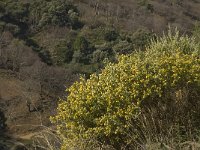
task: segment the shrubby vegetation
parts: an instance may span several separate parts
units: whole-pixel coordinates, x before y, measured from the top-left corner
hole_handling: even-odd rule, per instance
[[[69,1],[57,0],[49,0],[51,1],[46,0],[42,1],[43,0],[38,0],[30,2],[25,2],[18,0],[11,1],[11,0],[0,1],[0,9],[1,7],[0,14],[0,19],[7,23],[11,23],[18,26],[22,27],[23,23],[25,25],[29,25],[32,27],[37,28],[41,28],[45,26],[68,26],[76,29],[82,26],[82,24],[79,20],[79,15],[78,11],[74,5],[70,2]]]
[[[200,104],[199,100],[200,96],[200,45],[192,38],[185,36],[180,36],[177,32],[174,36],[170,31],[167,36],[152,41],[145,51],[139,51],[132,54],[119,56],[118,63],[108,63],[100,74],[92,74],[89,79],[81,78],[79,82],[76,82],[68,89],[69,95],[66,99],[60,100],[58,108],[58,114],[54,117],[52,117],[52,121],[57,124],[57,128],[58,132],[63,139],[62,149],[86,149],[94,143],[94,139],[104,145],[110,145],[116,149],[126,148],[127,149],[146,149],[147,141],[168,144],[171,138],[173,141],[182,142],[189,140],[195,140],[199,129],[200,117]],[[175,149],[182,149],[176,145],[173,145]]]
[[[195,37],[196,41],[199,41],[200,39],[200,23],[198,22],[196,22],[194,26],[194,28],[192,32],[194,37]]]
[[[147,30],[140,29],[136,32],[131,33],[123,32],[111,26],[98,22],[98,25],[92,25],[90,24],[84,25],[79,16],[79,12],[75,5],[70,1],[56,0],[46,0],[24,1],[16,0],[12,1],[10,0],[0,1],[0,20],[1,18],[0,27],[0,31],[4,32],[8,31],[12,33],[14,37],[25,41],[25,44],[37,52],[42,61],[50,65],[55,65],[64,67],[72,70],[73,73],[82,73],[88,75],[103,68],[104,64],[103,61],[107,59],[112,62],[115,62],[117,54],[128,54],[139,48],[143,50],[148,41],[155,35]],[[36,38],[42,32],[47,30],[52,27],[55,28],[69,28],[70,32],[67,32],[65,37],[53,42],[55,46],[53,46],[51,51],[40,43]]]
[[[136,32],[129,34],[125,32],[121,32],[116,29],[109,27],[105,26],[105,27],[90,28],[84,29],[76,33],[72,32],[68,35],[66,39],[60,42],[55,49],[54,53],[52,55],[53,60],[55,64],[63,66],[70,67],[74,64],[74,66],[81,66],[85,67],[84,74],[88,75],[98,70],[104,66],[104,60],[107,59],[112,62],[115,62],[118,54],[128,54],[132,53],[136,49],[144,49],[148,44],[150,40],[155,37],[154,33],[148,31],[143,29],[141,29]],[[88,64],[90,67],[94,68],[94,71],[86,70]],[[79,72],[83,69],[77,68]]]
[[[69,28],[76,29],[81,28],[83,25],[79,19],[79,13],[75,6],[71,2],[67,1],[58,0],[51,0],[49,1],[45,0],[27,1],[27,2],[19,0],[15,0],[13,1],[9,0],[5,0],[0,2],[0,16],[0,30],[3,34],[3,32],[8,32],[12,33],[14,37],[24,40],[26,44],[30,47],[35,51],[38,52],[39,57],[47,64],[52,65],[53,63],[51,54],[49,51],[42,47],[36,42],[32,38],[36,34],[41,31],[46,29],[48,27],[57,27],[55,26],[61,27],[65,26]]]
[[[38,1],[33,1],[30,5],[30,18],[33,23],[35,23],[35,26],[40,28],[46,26],[52,25],[57,26],[70,26],[73,28],[78,28],[82,26],[82,24],[79,20],[79,16],[78,11],[74,5],[68,1],[59,0],[57,1],[53,0],[49,1],[45,1],[37,0]]]
[[[2,111],[0,109],[0,132],[2,132],[6,127],[6,123],[5,125],[6,119]]]

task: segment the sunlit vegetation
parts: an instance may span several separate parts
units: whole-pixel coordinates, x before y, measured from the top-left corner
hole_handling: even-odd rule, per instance
[[[167,36],[152,41],[145,51],[139,51],[129,55],[123,55],[118,57],[118,63],[108,63],[100,74],[92,74],[89,79],[81,78],[79,82],[76,82],[68,89],[69,95],[66,99],[61,100],[58,109],[58,115],[52,118],[53,122],[57,123],[58,132],[63,138],[63,142],[62,149],[69,149],[73,147],[80,149],[89,144],[91,139],[95,139],[99,142],[105,144],[110,145],[117,149],[125,147],[132,149],[140,148],[144,146],[149,138],[153,143],[153,141],[168,143],[164,140],[171,136],[176,140],[186,141],[195,138],[196,133],[199,129],[199,111],[200,105],[199,101],[200,79],[200,46],[195,41],[195,39],[179,35],[177,31],[174,36],[170,31]],[[83,140],[86,144],[77,143]],[[159,136],[163,139],[159,141]],[[195,134],[189,135],[190,132]],[[76,142],[71,145],[72,141]]]

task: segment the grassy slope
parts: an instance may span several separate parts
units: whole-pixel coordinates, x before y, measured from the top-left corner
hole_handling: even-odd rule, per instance
[[[147,3],[145,4],[138,3],[138,0],[100,0],[74,0],[75,4],[77,5],[80,12],[80,16],[81,20],[85,23],[85,28],[93,26],[97,26],[101,23],[107,25],[112,25],[120,30],[124,30],[129,32],[133,32],[139,29],[145,28],[158,34],[162,34],[163,30],[166,31],[169,25],[172,27],[177,27],[183,33],[188,33],[190,34],[194,27],[195,23],[200,22],[200,1],[195,0],[187,1],[189,0],[184,0],[179,3],[174,3],[171,1],[156,0],[156,1],[151,0],[147,0]],[[50,28],[39,33],[33,36],[33,40],[34,38],[42,48],[43,47],[51,52],[59,42],[61,40],[67,37],[70,31],[65,28]]]
[[[156,32],[159,32],[164,30],[169,23],[172,26],[177,26],[180,30],[185,31],[189,31],[193,26],[196,21],[200,21],[200,1],[194,0],[183,0],[180,2],[172,1],[168,0],[168,1],[159,0],[153,1],[155,0],[145,0],[148,2],[145,4],[138,4],[139,0],[108,0],[110,1],[104,0],[100,1],[96,0],[90,1],[92,0],[75,0],[81,11],[81,14],[83,14],[83,18],[86,22],[89,21],[93,21],[96,19],[100,19],[106,22],[106,19],[113,17],[110,21],[123,29],[130,30],[135,30],[138,28],[145,27]],[[152,6],[152,11],[147,8]]]
[[[36,106],[37,108],[40,104],[40,97],[38,89],[38,83],[35,81],[28,80],[23,81],[18,79],[17,78],[14,74],[10,74],[10,72],[2,70],[0,70],[0,75],[1,73],[0,80],[0,91],[1,99],[0,103],[1,107],[0,107],[3,111],[7,119],[7,124],[9,128],[9,132],[20,133],[22,134],[27,132],[31,132],[38,128],[41,124],[47,125],[49,121],[48,122],[48,118],[49,110],[45,109],[45,113],[41,113],[40,111],[36,111],[31,113],[28,111],[28,107],[26,106],[26,102],[28,99],[32,99],[32,105]],[[31,91],[29,88],[28,83],[31,84]]]

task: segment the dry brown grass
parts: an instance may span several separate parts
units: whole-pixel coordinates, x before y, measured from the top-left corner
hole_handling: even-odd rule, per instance
[[[155,1],[151,0],[146,1],[153,6],[153,12],[149,11],[146,5],[138,4],[139,0],[111,0],[107,1],[91,0],[75,0],[81,13],[81,18],[86,22],[92,20],[99,19],[103,21],[114,25],[127,30],[135,30],[142,27],[147,27],[147,28],[156,32],[161,32],[167,28],[168,24],[171,24],[172,26],[176,26],[183,32],[188,32],[192,29],[195,22],[200,20],[199,15],[200,17],[200,2],[192,0],[188,1],[189,0],[184,0],[180,2],[175,0],[171,1],[163,1],[159,0]]]

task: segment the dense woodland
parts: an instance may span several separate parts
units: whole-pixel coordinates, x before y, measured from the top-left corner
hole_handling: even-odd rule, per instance
[[[154,55],[145,52],[150,51],[155,52],[155,57],[163,55],[158,52],[160,47],[159,42],[164,44],[173,45],[165,48],[170,48],[169,54],[174,55],[182,55],[185,61],[191,54],[194,61],[194,72],[188,72],[188,76],[191,75],[191,82],[195,82],[192,88],[193,99],[198,100],[199,95],[194,96],[194,92],[199,92],[199,84],[196,84],[196,80],[199,80],[198,72],[199,54],[200,26],[200,0],[124,0],[33,0],[0,0],[0,136],[6,134],[13,135],[20,138],[24,135],[37,132],[43,130],[44,126],[49,127],[55,126],[57,122],[63,121],[59,115],[50,121],[48,117],[57,115],[56,109],[59,103],[58,111],[61,115],[63,109],[58,99],[66,100],[69,94],[69,103],[76,101],[81,103],[78,107],[85,108],[83,104],[84,99],[73,98],[72,94],[79,95],[82,84],[85,89],[91,89],[87,84],[94,86],[100,82],[109,82],[109,80],[99,79],[98,74],[112,78],[114,74],[109,73],[109,66],[113,65],[115,75],[126,72],[125,65],[123,59],[130,56],[130,64],[143,67],[147,66],[146,72],[153,71],[148,66],[153,62],[142,56],[147,56],[153,60]],[[99,116],[87,116],[86,119],[94,117],[99,117],[105,114],[105,119],[101,123],[94,124],[89,121],[81,120],[81,114],[78,118],[84,127],[94,129],[91,133],[97,135],[97,141],[93,142],[93,146],[98,149],[101,142],[106,148],[101,149],[132,149],[138,143],[132,143],[128,136],[123,134],[118,130],[125,130],[129,132],[133,130],[138,133],[141,128],[126,130],[128,128],[116,129],[116,125],[107,121],[108,128],[105,129],[103,123],[106,119],[106,112],[100,103],[87,103],[92,107],[98,104],[99,111],[90,112],[99,114]],[[65,144],[57,144],[62,145],[63,150],[75,145],[77,141],[61,140]],[[119,117],[113,116],[113,120],[117,120],[122,127],[127,126],[127,122],[118,113]],[[109,109],[121,107],[126,108],[130,106],[128,101],[119,105],[115,103]],[[75,149],[95,149],[90,147],[92,143],[82,140],[77,143],[91,143],[82,147],[75,147]],[[8,149],[13,143],[5,145],[0,137],[0,149]],[[78,132],[83,130],[77,127],[69,116],[64,116],[69,119]],[[170,128],[166,127],[162,132],[155,131],[155,134],[160,133],[160,135],[164,134]],[[77,93],[72,91],[64,91],[72,85]],[[158,93],[149,92],[149,97],[156,97]],[[35,146],[45,144],[36,140]],[[176,48],[177,49],[181,48],[184,52],[172,51]],[[101,126],[101,131],[97,131],[95,125]],[[186,125],[187,121],[180,122],[176,124]],[[121,64],[122,71],[115,69]],[[133,75],[127,71],[126,78]],[[116,82],[125,83],[116,77]],[[167,116],[171,124],[174,120],[168,116]],[[128,113],[133,117],[136,112]],[[126,141],[120,143],[124,136]],[[72,134],[71,137],[77,137],[77,134]],[[72,145],[66,145],[67,142],[72,142]],[[106,85],[98,89],[100,92]],[[65,132],[61,128],[57,132]],[[85,134],[80,134],[81,138],[85,137]],[[148,108],[141,111],[149,112]],[[139,60],[145,64],[136,63]],[[180,59],[180,64],[186,65]],[[125,96],[119,94],[114,97]],[[189,79],[180,75],[180,78]],[[166,88],[171,88],[171,85],[167,85]],[[163,125],[166,120],[161,120]],[[179,40],[179,36],[185,40]],[[153,110],[154,106],[148,106]],[[172,42],[177,43],[175,47]],[[194,125],[195,130],[199,128]],[[181,47],[180,43],[186,46]],[[159,87],[160,91],[164,86]],[[84,91],[85,95],[90,94]],[[151,104],[144,104],[145,107]],[[75,108],[68,107],[75,111]],[[31,144],[28,138],[28,145]],[[165,59],[175,59],[166,57]],[[106,95],[104,99],[109,99]],[[165,110],[160,110],[162,114]],[[178,82],[177,87],[181,86]],[[138,97],[139,101],[143,98]],[[137,56],[131,56],[136,53]],[[142,92],[138,90],[137,94]],[[191,110],[198,111],[195,108]],[[152,136],[143,138],[152,138]],[[190,53],[187,49],[191,49]],[[140,57],[138,53],[142,53]],[[95,83],[87,83],[91,81]],[[76,81],[80,81],[79,85]],[[182,86],[181,90],[185,90]],[[158,103],[154,105],[162,105]],[[74,111],[73,115],[77,115]],[[152,117],[156,117],[156,113]],[[60,149],[56,147],[52,149]],[[173,134],[178,133],[174,131]]]

